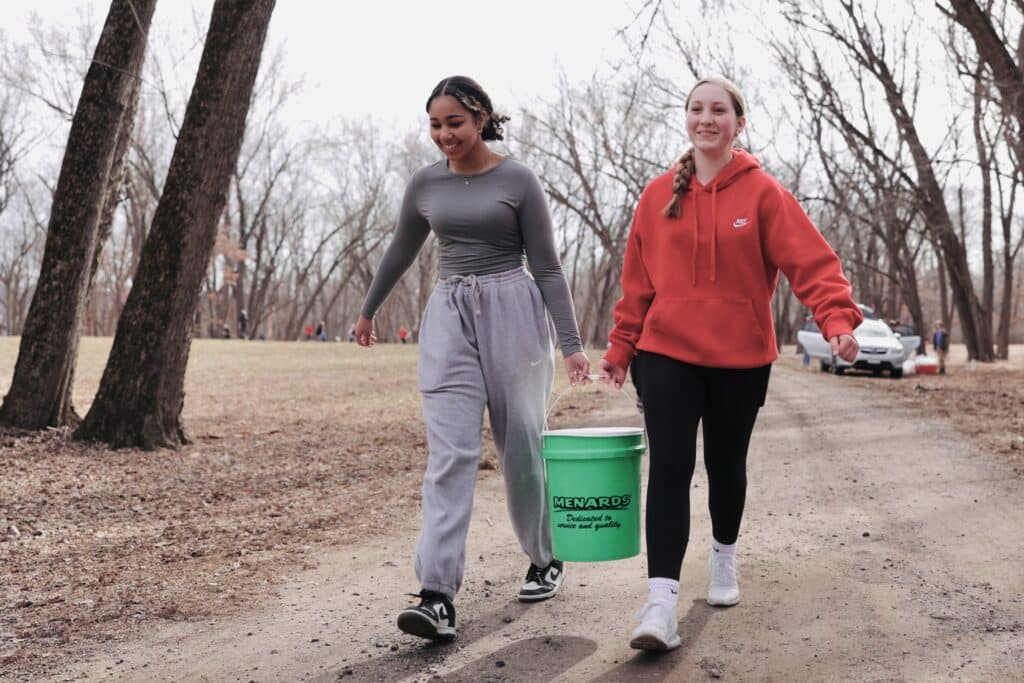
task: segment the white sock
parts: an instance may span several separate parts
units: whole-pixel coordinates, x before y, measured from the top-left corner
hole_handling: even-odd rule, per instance
[[[674,610],[678,600],[679,581],[668,578],[660,577],[649,578],[649,596],[648,601],[661,603]]]
[[[713,539],[712,548],[713,546],[713,552],[717,554],[735,556],[736,552],[736,542],[728,545],[719,543],[719,542]]]

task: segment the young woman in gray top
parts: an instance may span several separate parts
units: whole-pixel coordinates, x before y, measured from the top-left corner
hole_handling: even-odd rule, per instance
[[[564,579],[564,566],[552,556],[543,467],[539,454],[554,370],[547,312],[551,313],[570,383],[586,382],[590,366],[582,347],[569,289],[556,252],[550,219],[541,185],[529,167],[491,151],[484,141],[502,139],[502,124],[509,118],[495,113],[489,97],[474,80],[456,75],[440,82],[427,100],[431,136],[446,158],[415,173],[407,187],[394,236],[367,294],[355,332],[360,346],[374,345],[373,316],[433,231],[440,245],[440,278],[421,320],[418,374],[429,453],[423,484],[423,525],[415,556],[415,570],[421,585],[418,603],[399,613],[399,629],[425,638],[449,640],[455,638],[455,612],[452,602],[463,581],[466,539],[482,441],[483,412],[486,405],[506,487],[509,514],[520,543],[531,563],[518,599],[529,602],[552,598]]]

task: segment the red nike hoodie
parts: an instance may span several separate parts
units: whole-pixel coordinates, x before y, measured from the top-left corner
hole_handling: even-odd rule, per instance
[[[648,184],[640,198],[626,247],[622,276],[623,295],[614,309],[614,325],[605,359],[624,370],[638,350],[650,351],[697,365],[726,368],[752,368],[771,363],[778,357],[771,305],[780,270],[785,273],[798,299],[811,310],[825,338],[849,333],[864,320],[838,258],[790,192],[762,169],[756,157],[740,149],[733,149],[733,158],[707,186],[692,178],[689,191],[681,198],[681,217],[667,218],[661,213],[672,197],[674,172],[665,173]]]

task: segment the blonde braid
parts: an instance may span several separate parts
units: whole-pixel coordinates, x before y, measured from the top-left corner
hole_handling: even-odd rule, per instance
[[[672,218],[680,217],[681,207],[680,199],[689,189],[691,178],[695,172],[694,155],[694,148],[690,147],[680,158],[677,162],[673,182],[673,193],[671,201],[663,208],[663,215]]]

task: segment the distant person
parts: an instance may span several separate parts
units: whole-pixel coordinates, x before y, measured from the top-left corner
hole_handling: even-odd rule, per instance
[[[323,342],[327,341],[326,328],[325,323],[322,319],[317,325],[314,333],[317,340]]]
[[[431,137],[445,158],[417,171],[407,185],[393,237],[367,293],[356,328],[357,342],[364,347],[374,345],[373,317],[432,232],[439,244],[439,280],[423,314],[419,337],[418,380],[429,453],[422,489],[422,527],[415,555],[415,572],[420,585],[419,602],[398,614],[399,629],[424,638],[449,640],[455,637],[455,597],[463,582],[467,537],[482,442],[482,421],[486,407],[505,483],[509,515],[520,546],[530,562],[517,599],[529,603],[554,597],[563,582],[565,569],[552,553],[544,471],[540,453],[554,371],[552,343],[546,315],[551,314],[570,383],[587,382],[590,366],[582,346],[569,289],[559,258],[544,190],[535,173],[521,162],[491,151],[485,141],[502,139],[505,116],[495,113],[488,94],[471,78],[455,76],[440,81],[426,102]]]
[[[939,374],[945,374],[946,371],[945,364],[949,348],[949,335],[944,326],[944,322],[940,320],[935,322],[933,337],[932,341],[939,365]]]
[[[802,346],[802,367],[806,370],[810,368],[811,357],[808,350],[806,346]],[[806,325],[813,320],[813,316],[809,314],[804,317],[805,325]]]
[[[249,320],[246,309],[242,309],[239,313],[238,320],[238,336],[243,339],[248,339],[248,324]]]
[[[778,357],[771,303],[780,271],[786,275],[797,298],[811,309],[834,355],[852,362],[859,351],[853,332],[863,319],[836,254],[789,191],[762,169],[756,157],[733,145],[746,122],[744,99],[735,85],[722,77],[700,79],[686,97],[686,126],[692,145],[672,170],[650,181],[639,199],[624,255],[621,300],[616,304],[610,346],[600,364],[603,380],[621,389],[628,367],[635,362],[650,449],[646,518],[649,596],[630,640],[631,648],[666,651],[680,646],[677,611],[680,572],[689,537],[691,479],[695,468],[697,429],[702,425],[711,525],[707,603],[716,606],[734,606],[740,599],[736,567],[737,541],[745,503],[747,450],[757,415],[765,401],[772,361]],[[619,603],[622,589],[609,586],[609,600]]]
[[[312,340],[314,331],[314,327],[312,323],[308,323],[303,327],[303,332],[304,336],[307,341]]]
[[[407,344],[409,335],[409,330],[403,326],[398,330],[398,336],[401,344]]]

